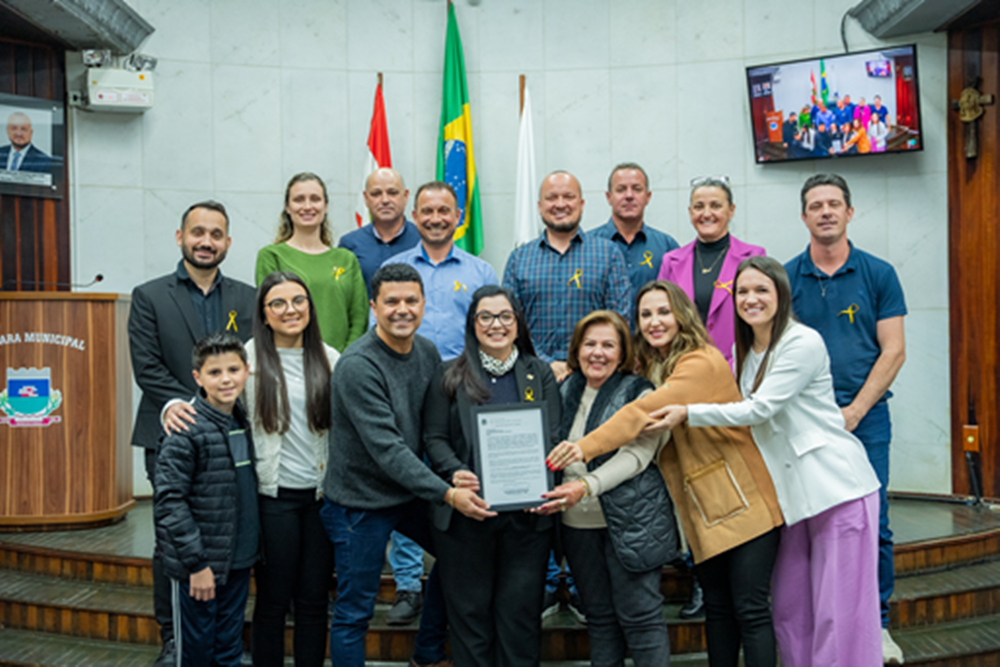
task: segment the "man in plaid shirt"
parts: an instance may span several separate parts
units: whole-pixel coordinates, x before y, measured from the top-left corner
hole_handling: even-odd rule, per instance
[[[580,183],[571,173],[556,170],[544,179],[540,189],[538,209],[546,229],[540,237],[515,249],[509,257],[504,271],[503,286],[512,290],[524,308],[530,335],[539,357],[550,363],[558,381],[563,379],[570,373],[566,360],[570,340],[577,321],[594,310],[605,309],[616,311],[630,321],[633,294],[622,255],[611,241],[583,233],[579,228],[584,203]]]

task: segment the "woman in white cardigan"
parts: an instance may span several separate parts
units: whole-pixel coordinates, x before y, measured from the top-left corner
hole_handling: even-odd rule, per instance
[[[294,654],[296,667],[320,667],[326,650],[328,594],[334,561],[333,549],[320,520],[321,490],[326,468],[330,422],[330,375],[339,353],[323,343],[310,294],[302,279],[293,273],[277,271],[264,278],[258,291],[253,339],[247,343],[250,374],[243,395],[255,443],[263,558],[255,568],[256,598],[252,630],[253,662],[259,667],[284,664],[284,620],[294,599]]]
[[[749,426],[771,475],[785,522],[772,579],[772,598],[775,633],[783,666],[838,665],[873,667],[882,664],[880,614],[877,576],[879,483],[860,442],[846,430],[840,410],[835,403],[827,349],[819,333],[793,320],[789,280],[781,264],[769,257],[752,257],[740,263],[735,280],[737,378],[744,400],[738,403],[667,406],[650,415],[661,420],[654,428],[672,428],[687,419],[691,427]]]

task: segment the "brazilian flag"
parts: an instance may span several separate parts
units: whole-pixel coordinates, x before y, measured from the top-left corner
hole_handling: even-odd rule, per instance
[[[448,21],[443,74],[443,94],[440,133],[436,170],[437,178],[450,184],[455,190],[460,211],[459,222],[455,235],[455,242],[461,248],[478,256],[483,246],[483,238],[479,189],[474,160],[472,127],[462,45],[453,5],[448,2]]]

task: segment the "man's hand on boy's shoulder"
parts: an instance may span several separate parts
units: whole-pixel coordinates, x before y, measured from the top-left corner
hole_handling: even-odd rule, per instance
[[[215,583],[214,574],[209,566],[190,576],[190,596],[199,601],[208,601],[214,599],[215,595]]]
[[[172,399],[165,404],[161,412],[161,421],[165,434],[168,435],[184,431],[188,431],[188,424],[194,424],[196,411],[192,403],[184,401],[180,399]]]

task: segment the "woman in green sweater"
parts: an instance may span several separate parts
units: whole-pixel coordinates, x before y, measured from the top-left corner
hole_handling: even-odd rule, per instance
[[[327,216],[328,198],[325,183],[315,173],[303,172],[292,177],[286,188],[284,209],[281,214],[277,236],[274,243],[261,249],[257,255],[255,277],[258,286],[273,271],[292,271],[304,280],[312,296],[323,341],[340,352],[363,334],[367,326],[368,308],[367,292],[357,259],[349,250],[332,247],[333,240]]]

